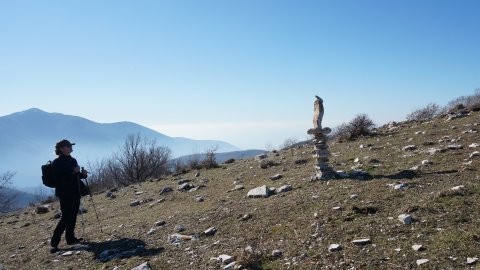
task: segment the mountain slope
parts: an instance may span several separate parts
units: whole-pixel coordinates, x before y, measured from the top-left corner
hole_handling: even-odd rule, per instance
[[[93,161],[111,155],[124,141],[127,135],[139,133],[141,136],[156,140],[157,144],[169,147],[175,156],[180,156],[190,154],[195,150],[204,150],[218,145],[219,152],[238,151],[238,148],[222,141],[206,140],[193,140],[185,138],[170,137],[153,130],[131,122],[123,122],[103,124],[94,122],[84,118],[56,113],[48,113],[38,109],[31,109],[24,111],[0,117],[0,164],[0,171],[18,171],[14,180],[17,186],[35,186],[39,181],[39,169],[40,165],[54,158],[53,151],[55,143],[60,139],[67,138],[73,142],[77,143],[73,154],[84,166],[88,160]]]
[[[339,179],[326,182],[308,182],[314,171],[314,162],[311,156],[313,145],[268,154],[273,166],[261,170],[258,162],[252,159],[237,161],[212,170],[201,170],[198,178],[193,173],[125,187],[113,192],[117,198],[107,198],[105,193],[94,195],[100,221],[98,225],[90,201],[82,199],[89,211],[85,216],[88,242],[85,246],[69,247],[62,242],[60,249],[78,251],[78,255],[66,256],[48,254],[48,240],[57,221],[53,217],[59,203],[52,204],[54,210],[39,216],[30,208],[0,219],[0,233],[3,237],[3,243],[0,247],[0,261],[9,269],[130,269],[148,260],[152,269],[223,269],[224,264],[212,259],[222,254],[232,255],[234,260],[250,269],[469,269],[467,258],[480,257],[480,169],[480,157],[471,156],[472,152],[480,150],[480,137],[476,131],[480,124],[480,113],[476,112],[466,117],[447,121],[445,117],[426,122],[404,122],[392,127],[382,127],[376,136],[345,143],[330,143],[332,154],[331,162],[337,170],[351,171],[353,167],[367,171],[374,176],[372,180]],[[294,186],[292,191],[257,199],[245,198],[249,189],[264,185],[277,188],[287,184]],[[182,234],[197,234],[200,238],[174,245],[168,239],[180,224],[186,227]],[[177,188],[179,181],[185,179],[203,187],[194,191],[176,191],[160,194],[160,190],[165,187]],[[409,214],[414,218],[411,225],[402,224],[397,217],[402,214]],[[361,246],[354,245],[351,241],[368,237],[371,242]],[[219,231],[208,237],[200,233],[213,226]],[[327,251],[331,244],[341,244],[341,250],[337,252]],[[273,181],[268,178],[279,173],[283,175],[281,179]],[[419,259],[429,259],[421,268],[416,264]],[[416,172],[407,170],[426,161]],[[416,244],[422,245],[424,250],[416,251],[411,248]],[[417,150],[401,150],[408,145],[415,145]],[[246,188],[232,191],[237,184],[241,184]],[[81,225],[78,221],[76,233],[81,236]],[[161,226],[154,225],[159,219],[166,222]],[[143,202],[136,206],[129,206],[135,200]],[[273,250],[280,250],[280,255],[272,256]],[[244,251],[248,245],[255,254]],[[198,203],[197,196],[203,196],[204,200]],[[404,184],[398,190],[393,187],[398,184]]]

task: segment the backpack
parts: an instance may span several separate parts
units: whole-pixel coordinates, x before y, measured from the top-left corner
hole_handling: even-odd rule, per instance
[[[50,161],[49,160],[46,164],[41,166],[42,174],[42,181],[44,185],[50,188],[55,188],[56,184],[56,182],[54,176],[52,162]]]

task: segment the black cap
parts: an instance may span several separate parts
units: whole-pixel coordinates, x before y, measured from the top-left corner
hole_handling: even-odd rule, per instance
[[[71,142],[65,139],[62,140],[56,143],[56,149],[62,148],[62,147],[75,145],[75,143],[71,143]]]

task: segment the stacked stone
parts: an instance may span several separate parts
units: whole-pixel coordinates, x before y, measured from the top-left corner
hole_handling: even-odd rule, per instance
[[[314,136],[314,141],[313,139],[314,147],[313,156],[316,160],[315,165],[315,169],[316,173],[312,177],[311,181],[320,180],[330,180],[336,178],[336,174],[332,167],[329,164],[330,151],[327,142],[327,135],[331,132],[331,128],[325,128],[323,129],[311,129],[308,133]]]

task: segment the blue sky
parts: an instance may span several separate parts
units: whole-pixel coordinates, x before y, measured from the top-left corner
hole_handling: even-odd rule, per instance
[[[335,126],[359,113],[367,113],[379,124],[394,120],[402,120],[409,112],[430,102],[444,104],[457,96],[470,94],[480,86],[480,44],[479,1],[203,1],[0,1],[0,115],[37,107],[46,111],[77,115],[99,122],[133,121],[148,126],[168,135],[202,139],[222,139],[243,148],[263,148],[268,143],[278,145],[287,137],[306,138],[306,131],[311,125],[314,95],[324,97],[326,110],[324,125]]]

